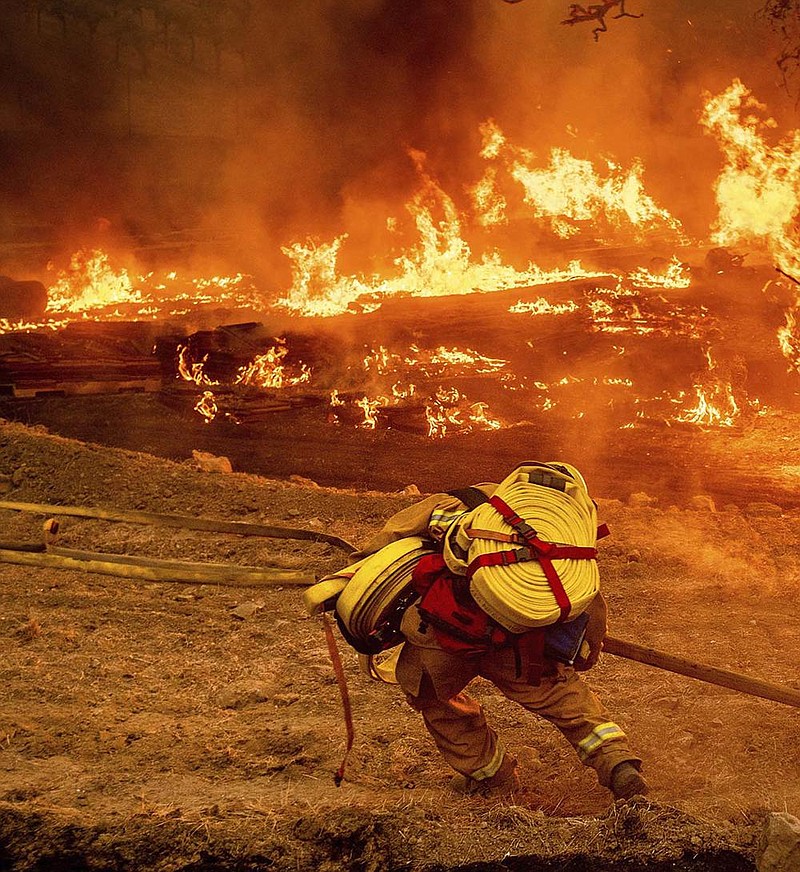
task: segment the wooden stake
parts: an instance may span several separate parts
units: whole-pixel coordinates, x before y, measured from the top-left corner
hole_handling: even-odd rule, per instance
[[[800,690],[754,678],[747,675],[699,663],[658,650],[642,646],[606,635],[603,644],[604,652],[659,668],[743,693],[800,708]]]

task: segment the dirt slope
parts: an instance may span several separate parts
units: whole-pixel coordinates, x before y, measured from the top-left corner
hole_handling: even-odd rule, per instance
[[[445,790],[449,773],[399,690],[370,682],[358,673],[354,653],[342,646],[356,721],[356,742],[346,781],[338,790],[331,779],[345,747],[340,702],[319,622],[303,614],[299,589],[235,588],[149,582],[0,563],[0,869],[286,869],[751,869],[764,811],[800,812],[800,745],[796,742],[797,710],[704,684],[607,655],[588,677],[645,761],[652,792],[647,801],[614,804],[557,733],[477,682],[472,689],[523,764],[522,791],[511,805],[455,798]],[[703,501],[696,510],[599,500],[602,518],[613,528],[601,564],[614,635],[799,688],[796,666],[800,629],[793,614],[798,588],[800,513],[755,503],[752,492],[720,513]],[[183,463],[68,440],[17,424],[0,423],[0,497],[8,500],[148,510],[326,530],[359,546],[412,496],[334,490],[240,474],[209,474]],[[90,550],[299,569],[314,577],[347,563],[344,552],[326,544],[238,537],[64,518],[62,544]],[[41,541],[42,516],[0,510],[0,541]],[[242,603],[256,604],[246,620],[232,613]]]

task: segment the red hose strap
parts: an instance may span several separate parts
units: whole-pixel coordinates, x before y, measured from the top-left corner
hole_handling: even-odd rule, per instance
[[[539,562],[543,570],[560,610],[560,614],[559,621],[565,621],[569,616],[571,609],[571,603],[558,574],[550,559],[539,556]]]
[[[513,528],[528,542],[537,537],[537,532],[514,511],[507,503],[497,496],[490,497],[489,502],[500,514],[507,523]]]
[[[595,559],[597,552],[596,548],[567,545],[560,545],[542,540],[538,537],[537,531],[521,518],[507,503],[497,496],[493,496],[489,502],[503,518],[524,540],[528,549],[528,556],[524,556],[524,550],[497,552],[481,556],[472,561],[467,570],[467,578],[471,579],[477,569],[487,566],[495,566],[508,565],[530,559],[538,559],[560,611],[560,622],[568,619],[571,608],[571,603],[552,560],[557,559]]]
[[[341,698],[346,729],[346,751],[339,768],[334,775],[334,784],[339,787],[344,777],[346,764],[354,742],[354,731],[350,698],[343,666],[332,629],[332,625],[327,613],[323,612],[322,618],[329,655],[333,666]]]

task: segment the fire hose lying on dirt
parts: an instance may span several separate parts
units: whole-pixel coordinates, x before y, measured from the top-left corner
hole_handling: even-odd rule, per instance
[[[239,586],[252,585],[306,586],[312,583],[307,572],[221,564],[196,563],[75,550],[57,547],[58,523],[53,517],[44,523],[44,543],[0,543],[0,562],[104,574],[155,581],[196,583]],[[186,516],[88,507],[66,506],[0,501],[0,509],[52,516],[64,516],[250,536],[324,542],[352,554],[355,548],[344,540],[330,534],[302,529],[235,522]]]
[[[51,519],[45,523],[45,543],[0,542],[0,562],[40,567],[99,573],[158,581],[175,581],[238,586],[242,585],[315,586],[313,611],[323,614],[335,607],[338,599],[355,617],[355,623],[362,621],[361,633],[385,619],[390,609],[414,600],[416,595],[409,595],[411,573],[415,560],[407,560],[400,570],[379,579],[384,598],[371,601],[371,613],[363,613],[357,586],[343,600],[340,596],[356,573],[359,564],[354,564],[315,585],[306,572],[270,570],[226,564],[205,564],[79,551],[54,546],[58,523]],[[353,545],[338,537],[310,530],[147,512],[0,501],[0,509],[52,516],[66,516],[243,535],[325,542],[348,553],[356,551]],[[604,652],[753,696],[800,708],[800,690],[691,660],[607,635],[602,646]],[[382,664],[376,663],[371,667],[378,670]]]

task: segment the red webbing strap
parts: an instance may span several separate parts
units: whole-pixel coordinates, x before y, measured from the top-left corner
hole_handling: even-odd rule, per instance
[[[524,677],[528,685],[535,686],[540,686],[544,665],[545,633],[544,628],[539,627],[528,631],[515,639],[517,647],[517,653],[520,658],[520,670],[523,661],[527,661],[527,673]]]
[[[500,498],[494,496],[488,501],[511,527],[523,537],[530,553],[527,558],[518,551],[496,552],[481,556],[472,561],[467,571],[467,577],[471,578],[477,569],[486,566],[508,565],[530,559],[536,559],[540,564],[560,610],[559,621],[567,620],[571,609],[571,603],[552,561],[554,559],[594,559],[597,553],[596,548],[567,545],[560,545],[539,539],[537,532]]]
[[[332,625],[327,613],[323,612],[322,618],[329,655],[333,666],[341,697],[347,736],[346,743],[346,751],[338,770],[334,775],[334,782],[338,788],[344,777],[346,764],[354,742],[354,731],[351,704],[345,674],[333,632]]]
[[[560,614],[559,621],[565,621],[569,616],[571,609],[571,603],[558,574],[550,559],[540,555],[539,562],[543,570],[560,610]]]

